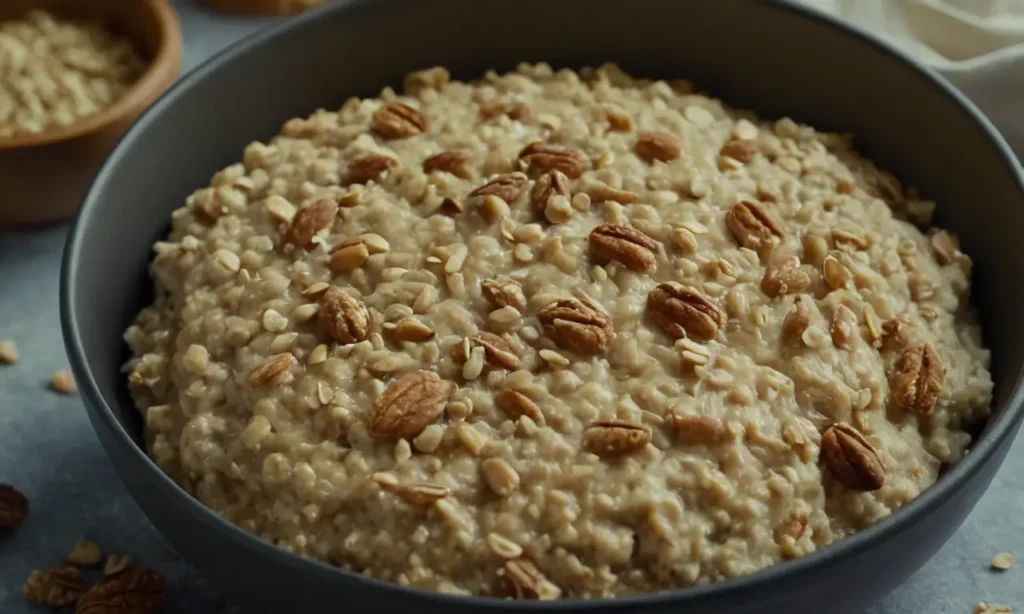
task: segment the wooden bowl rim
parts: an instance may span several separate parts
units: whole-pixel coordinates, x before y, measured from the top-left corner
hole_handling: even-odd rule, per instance
[[[156,19],[160,32],[157,51],[141,77],[114,104],[104,108],[97,113],[85,117],[69,125],[48,129],[38,133],[21,133],[6,137],[0,137],[0,151],[20,148],[46,145],[69,140],[99,131],[116,122],[150,105],[173,81],[182,52],[182,34],[179,20],[167,0],[134,0],[145,7]],[[168,73],[173,75],[168,82]]]

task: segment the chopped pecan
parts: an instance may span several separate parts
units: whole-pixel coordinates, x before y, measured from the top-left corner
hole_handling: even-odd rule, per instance
[[[547,172],[539,176],[531,192],[531,203],[535,211],[541,215],[544,211],[550,198],[555,195],[560,195],[566,197],[567,199],[571,197],[569,181],[568,177],[559,170],[555,169]]]
[[[848,348],[851,342],[858,330],[858,320],[856,314],[846,305],[840,304],[834,309],[830,326],[830,333],[835,346],[841,348]]]
[[[650,272],[656,269],[659,250],[659,243],[640,231],[626,226],[607,224],[595,227],[590,234],[588,241],[592,253],[599,258],[621,262],[633,271],[642,272]]]
[[[755,203],[747,201],[740,201],[734,205],[725,217],[726,226],[738,244],[759,253],[763,257],[773,248],[776,242],[784,236],[784,232],[780,225],[763,209]]]
[[[416,109],[405,104],[392,102],[384,104],[375,111],[372,117],[372,130],[387,139],[403,139],[425,132],[428,128],[428,122],[424,115]]]
[[[659,285],[649,292],[647,302],[647,312],[653,324],[672,338],[686,337],[700,341],[712,340],[717,334],[719,329],[725,325],[725,315],[723,311],[693,288],[674,282],[668,282]]]
[[[945,231],[940,231],[930,236],[930,242],[936,261],[941,265],[946,265],[951,264],[955,261],[959,246],[955,236]]]
[[[889,378],[890,386],[896,405],[905,410],[921,415],[930,415],[939,396],[945,375],[945,370],[937,353],[930,344],[919,344],[905,349],[895,363]]]
[[[607,317],[594,309],[575,299],[561,299],[551,303],[540,309],[537,316],[542,325],[544,332],[559,345],[587,354],[602,353],[610,344],[613,334],[612,323]]]
[[[525,558],[515,558],[505,562],[501,570],[499,570],[497,592],[499,596],[522,600],[555,599],[561,595],[561,590],[552,584],[536,566],[533,562]]]
[[[866,249],[870,245],[868,240],[864,237],[849,231],[839,229],[835,229],[830,232],[831,239],[837,249],[846,248],[853,251]]]
[[[520,172],[514,172],[498,175],[493,179],[470,192],[468,197],[480,197],[488,195],[494,195],[499,197],[508,203],[512,203],[519,198],[525,189],[528,181],[527,176]]]
[[[637,156],[649,163],[658,160],[665,163],[680,157],[682,150],[681,140],[668,132],[651,131],[638,133],[633,151]]]
[[[365,305],[347,293],[335,287],[330,287],[319,298],[318,320],[321,326],[330,338],[343,345],[352,344],[365,340],[369,336],[372,322]]]
[[[467,339],[468,343],[457,343],[452,349],[452,359],[459,363],[463,363],[468,359],[467,346],[471,349],[478,346],[484,348],[485,358],[487,364],[493,367],[512,370],[517,369],[520,364],[520,360],[506,340],[500,336],[487,332],[480,332]]]
[[[329,199],[320,199],[311,205],[297,211],[291,225],[285,235],[284,239],[286,243],[295,245],[299,247],[309,247],[312,243],[313,239],[320,231],[331,228],[338,211],[337,203]]]
[[[761,281],[761,289],[766,295],[773,297],[804,292],[811,286],[811,279],[807,272],[802,269],[800,259],[795,255],[785,255],[771,260],[766,268],[765,273]]]
[[[882,323],[882,331],[883,343],[888,349],[897,348],[902,348],[909,344],[911,335],[909,330],[914,327],[913,323],[903,318],[890,318]]]
[[[521,313],[525,312],[527,304],[524,292],[522,286],[517,282],[511,279],[504,277],[484,280],[481,284],[481,291],[483,295],[489,302],[498,307],[504,307],[509,306],[514,308]]]
[[[685,445],[712,445],[723,442],[728,436],[728,431],[720,420],[704,416],[690,416],[673,414],[670,419],[670,423],[678,441]]]
[[[441,379],[436,373],[419,370],[405,373],[392,383],[376,400],[370,424],[371,430],[376,437],[393,439],[402,438],[411,440],[421,433],[427,426],[435,422],[439,416],[443,406],[454,391],[455,385]]]
[[[513,389],[506,389],[497,394],[495,398],[496,405],[513,420],[517,419],[521,416],[527,416],[537,424],[542,426],[545,422],[544,416],[539,407],[536,403],[520,391]]]
[[[163,577],[148,569],[128,568],[116,574],[109,576],[94,586],[79,599],[74,614],[146,614],[158,611],[165,598],[165,581]]]
[[[480,114],[483,119],[492,119],[501,115],[505,115],[512,119],[525,123],[531,119],[532,115],[532,109],[525,103],[513,101],[492,101],[490,102],[482,103],[480,107]]]
[[[755,144],[751,141],[737,139],[733,139],[724,144],[720,151],[720,155],[736,160],[746,165],[756,157],[757,151]]]
[[[799,340],[810,324],[813,314],[809,299],[801,296],[797,298],[791,311],[788,313],[783,322],[782,329],[783,334],[789,338]]]
[[[587,428],[584,434],[583,445],[585,449],[601,457],[614,457],[636,452],[643,449],[651,441],[652,431],[647,425],[618,420],[601,420],[593,423]]]
[[[537,142],[533,142],[521,150],[518,157],[521,165],[528,174],[535,176],[555,170],[562,172],[570,179],[578,178],[590,166],[590,162],[586,155],[575,149]]]
[[[841,484],[852,490],[863,491],[872,491],[880,489],[884,482],[885,474],[884,467],[876,449],[853,427],[844,423],[835,423],[827,429],[821,438],[820,452],[822,461],[833,477]]]
[[[346,184],[362,184],[371,181],[379,181],[384,174],[398,167],[400,163],[398,157],[376,153],[371,153],[352,160],[347,164],[345,180]]]
[[[473,179],[473,175],[468,166],[470,159],[470,154],[465,151],[447,151],[436,154],[425,159],[423,163],[423,169],[426,174],[435,171],[447,172],[457,177],[465,180],[469,180]]]
[[[29,510],[29,503],[26,497],[12,486],[7,484],[0,484],[0,530],[9,529],[14,528],[24,521],[28,514]]]

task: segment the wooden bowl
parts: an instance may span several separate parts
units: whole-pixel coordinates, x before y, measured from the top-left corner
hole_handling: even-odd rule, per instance
[[[37,224],[65,219],[73,215],[94,173],[129,125],[173,83],[181,72],[182,41],[180,24],[168,0],[0,0],[0,20],[16,18],[33,9],[44,9],[60,17],[98,19],[115,33],[131,39],[149,65],[137,82],[111,106],[67,126],[51,128],[40,133],[29,133],[0,138],[0,226]]]
[[[287,16],[297,14],[324,4],[330,0],[200,0],[201,3],[216,11],[256,16]]]

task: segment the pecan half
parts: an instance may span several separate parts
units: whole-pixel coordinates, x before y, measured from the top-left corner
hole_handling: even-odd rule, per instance
[[[29,503],[26,497],[12,486],[7,484],[0,484],[0,530],[9,529],[14,528],[24,521],[28,514],[29,510]]]
[[[763,209],[755,203],[746,201],[740,201],[734,205],[725,217],[726,226],[738,244],[765,256],[784,235],[782,227]]]
[[[788,294],[802,293],[810,287],[811,279],[808,273],[802,269],[800,259],[795,255],[788,255],[777,258],[773,258],[766,268],[765,273],[761,281],[761,290],[770,297],[776,297]]]
[[[556,599],[561,595],[561,590],[551,583],[537,567],[533,562],[525,558],[515,558],[505,562],[498,573],[498,583],[496,592],[499,596],[523,600]]]
[[[537,424],[542,426],[545,422],[544,416],[539,407],[534,401],[518,390],[512,389],[507,389],[502,391],[495,396],[495,403],[510,419],[515,420],[522,416],[527,416]]]
[[[919,344],[905,349],[895,363],[889,378],[889,382],[896,405],[905,410],[922,415],[930,415],[938,398],[944,380],[945,370],[937,353],[930,344]]]
[[[379,181],[384,174],[398,167],[400,163],[397,157],[376,153],[371,153],[352,160],[347,164],[345,180],[346,184],[362,184],[372,181]]]
[[[506,340],[500,336],[487,332],[480,332],[468,339],[468,343],[457,343],[452,349],[452,359],[459,363],[464,363],[468,358],[466,345],[471,349],[478,346],[484,348],[486,364],[497,368],[513,370],[519,368],[520,360]]]
[[[575,299],[560,299],[540,309],[537,316],[542,325],[545,334],[561,346],[588,354],[602,353],[610,344],[613,334],[612,323],[608,318],[594,309]]]
[[[605,458],[619,456],[636,452],[643,449],[651,441],[652,431],[647,425],[632,423],[620,420],[601,420],[593,423],[586,429],[583,439],[584,448],[597,455]]]
[[[500,277],[498,278],[484,280],[481,284],[481,291],[483,295],[489,302],[498,307],[504,307],[509,306],[514,308],[521,313],[525,312],[527,304],[524,292],[522,286],[517,282],[508,278]]]
[[[669,336],[676,339],[686,337],[700,341],[707,341],[713,339],[725,324],[726,317],[723,311],[693,288],[674,282],[668,282],[659,285],[649,292],[647,302],[647,312],[653,324]]]
[[[405,104],[392,102],[384,104],[375,111],[372,117],[372,130],[387,139],[400,139],[410,137],[425,132],[428,128],[428,122],[424,115],[416,109]]]
[[[319,298],[318,320],[320,325],[330,338],[343,345],[356,343],[367,339],[370,333],[371,325],[371,319],[365,305],[350,295],[335,287],[330,287]]]
[[[508,203],[512,203],[519,198],[525,189],[529,178],[524,173],[518,172],[513,172],[499,175],[469,193],[469,197],[479,197],[489,195],[494,195],[499,197]]]
[[[331,228],[338,211],[338,204],[331,199],[320,199],[311,205],[298,210],[284,238],[285,243],[291,244],[301,247],[310,247],[313,239],[320,231]]]
[[[394,439],[402,438],[412,440],[439,417],[442,407],[454,391],[455,385],[441,379],[436,373],[420,370],[405,373],[392,383],[375,401],[373,414],[370,423],[371,431],[376,437]]]
[[[470,159],[470,154],[465,151],[446,151],[431,156],[424,160],[423,165],[423,172],[428,173],[436,171],[447,172],[459,178],[466,180],[470,180],[474,177],[468,166]]]
[[[651,272],[656,269],[659,250],[659,243],[640,231],[626,226],[607,224],[595,227],[591,232],[588,241],[592,253],[599,258],[621,262],[633,271],[642,272]]]
[[[536,181],[531,193],[531,203],[535,212],[542,214],[550,198],[555,195],[560,195],[570,199],[571,195],[569,181],[568,177],[562,172],[556,169],[547,172],[539,176]]]
[[[586,155],[575,149],[537,142],[533,142],[521,150],[518,157],[521,165],[528,174],[535,176],[555,170],[562,172],[570,179],[578,178],[590,166],[590,162]]]
[[[23,585],[23,594],[27,600],[35,604],[53,607],[63,607],[72,605],[88,590],[88,583],[77,566],[70,565],[60,565],[37,570],[32,572],[25,581]]]
[[[651,131],[638,133],[634,147],[634,151],[637,156],[649,163],[658,160],[665,163],[680,157],[682,149],[682,145],[679,138],[667,132]]]
[[[79,599],[74,614],[144,614],[158,611],[165,598],[165,581],[163,577],[148,569],[127,568],[119,573],[106,578],[94,586]]]
[[[884,467],[876,449],[854,427],[844,423],[835,423],[826,430],[821,438],[820,452],[822,461],[830,473],[839,483],[852,490],[863,491],[872,491],[880,489],[884,483],[885,475]]]

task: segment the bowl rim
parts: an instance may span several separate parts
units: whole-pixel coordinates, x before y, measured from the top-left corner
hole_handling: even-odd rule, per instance
[[[160,97],[177,76],[182,54],[182,36],[181,25],[169,0],[134,0],[155,18],[159,28],[158,48],[142,75],[115,103],[66,126],[46,129],[37,133],[16,133],[10,136],[0,138],[0,151],[48,145],[69,140],[99,131],[131,114],[144,109],[147,105]]]
[[[886,518],[850,536],[798,558],[772,565],[756,572],[705,585],[692,586],[651,593],[604,599],[573,599],[550,601],[503,600],[492,597],[451,595],[412,588],[349,572],[334,566],[285,551],[227,521],[175,483],[134,440],[114,414],[111,404],[103,397],[86,358],[76,310],[77,269],[90,219],[98,205],[95,187],[105,182],[125,153],[125,147],[182,94],[251,50],[269,44],[281,34],[302,28],[329,13],[341,13],[382,0],[338,0],[257,31],[223,48],[173,85],[127,131],[94,178],[71,227],[63,255],[59,297],[63,335],[70,362],[85,405],[95,424],[107,429],[120,452],[139,464],[147,479],[163,496],[180,502],[182,513],[256,556],[265,557],[276,564],[327,581],[343,578],[441,607],[474,607],[482,610],[579,612],[621,610],[626,608],[679,605],[725,594],[750,594],[770,586],[782,577],[826,569],[868,550],[892,536],[906,531],[921,517],[942,506],[979,473],[1005,441],[1011,436],[1024,415],[1024,369],[1018,371],[1003,410],[985,429],[962,460],[924,492]],[[769,0],[764,3],[797,19],[812,21],[834,31],[837,35],[852,37],[912,69],[957,106],[1001,156],[1006,171],[1024,196],[1024,169],[992,122],[963,94],[938,73],[871,32],[795,0]],[[398,5],[404,0],[387,0]]]

